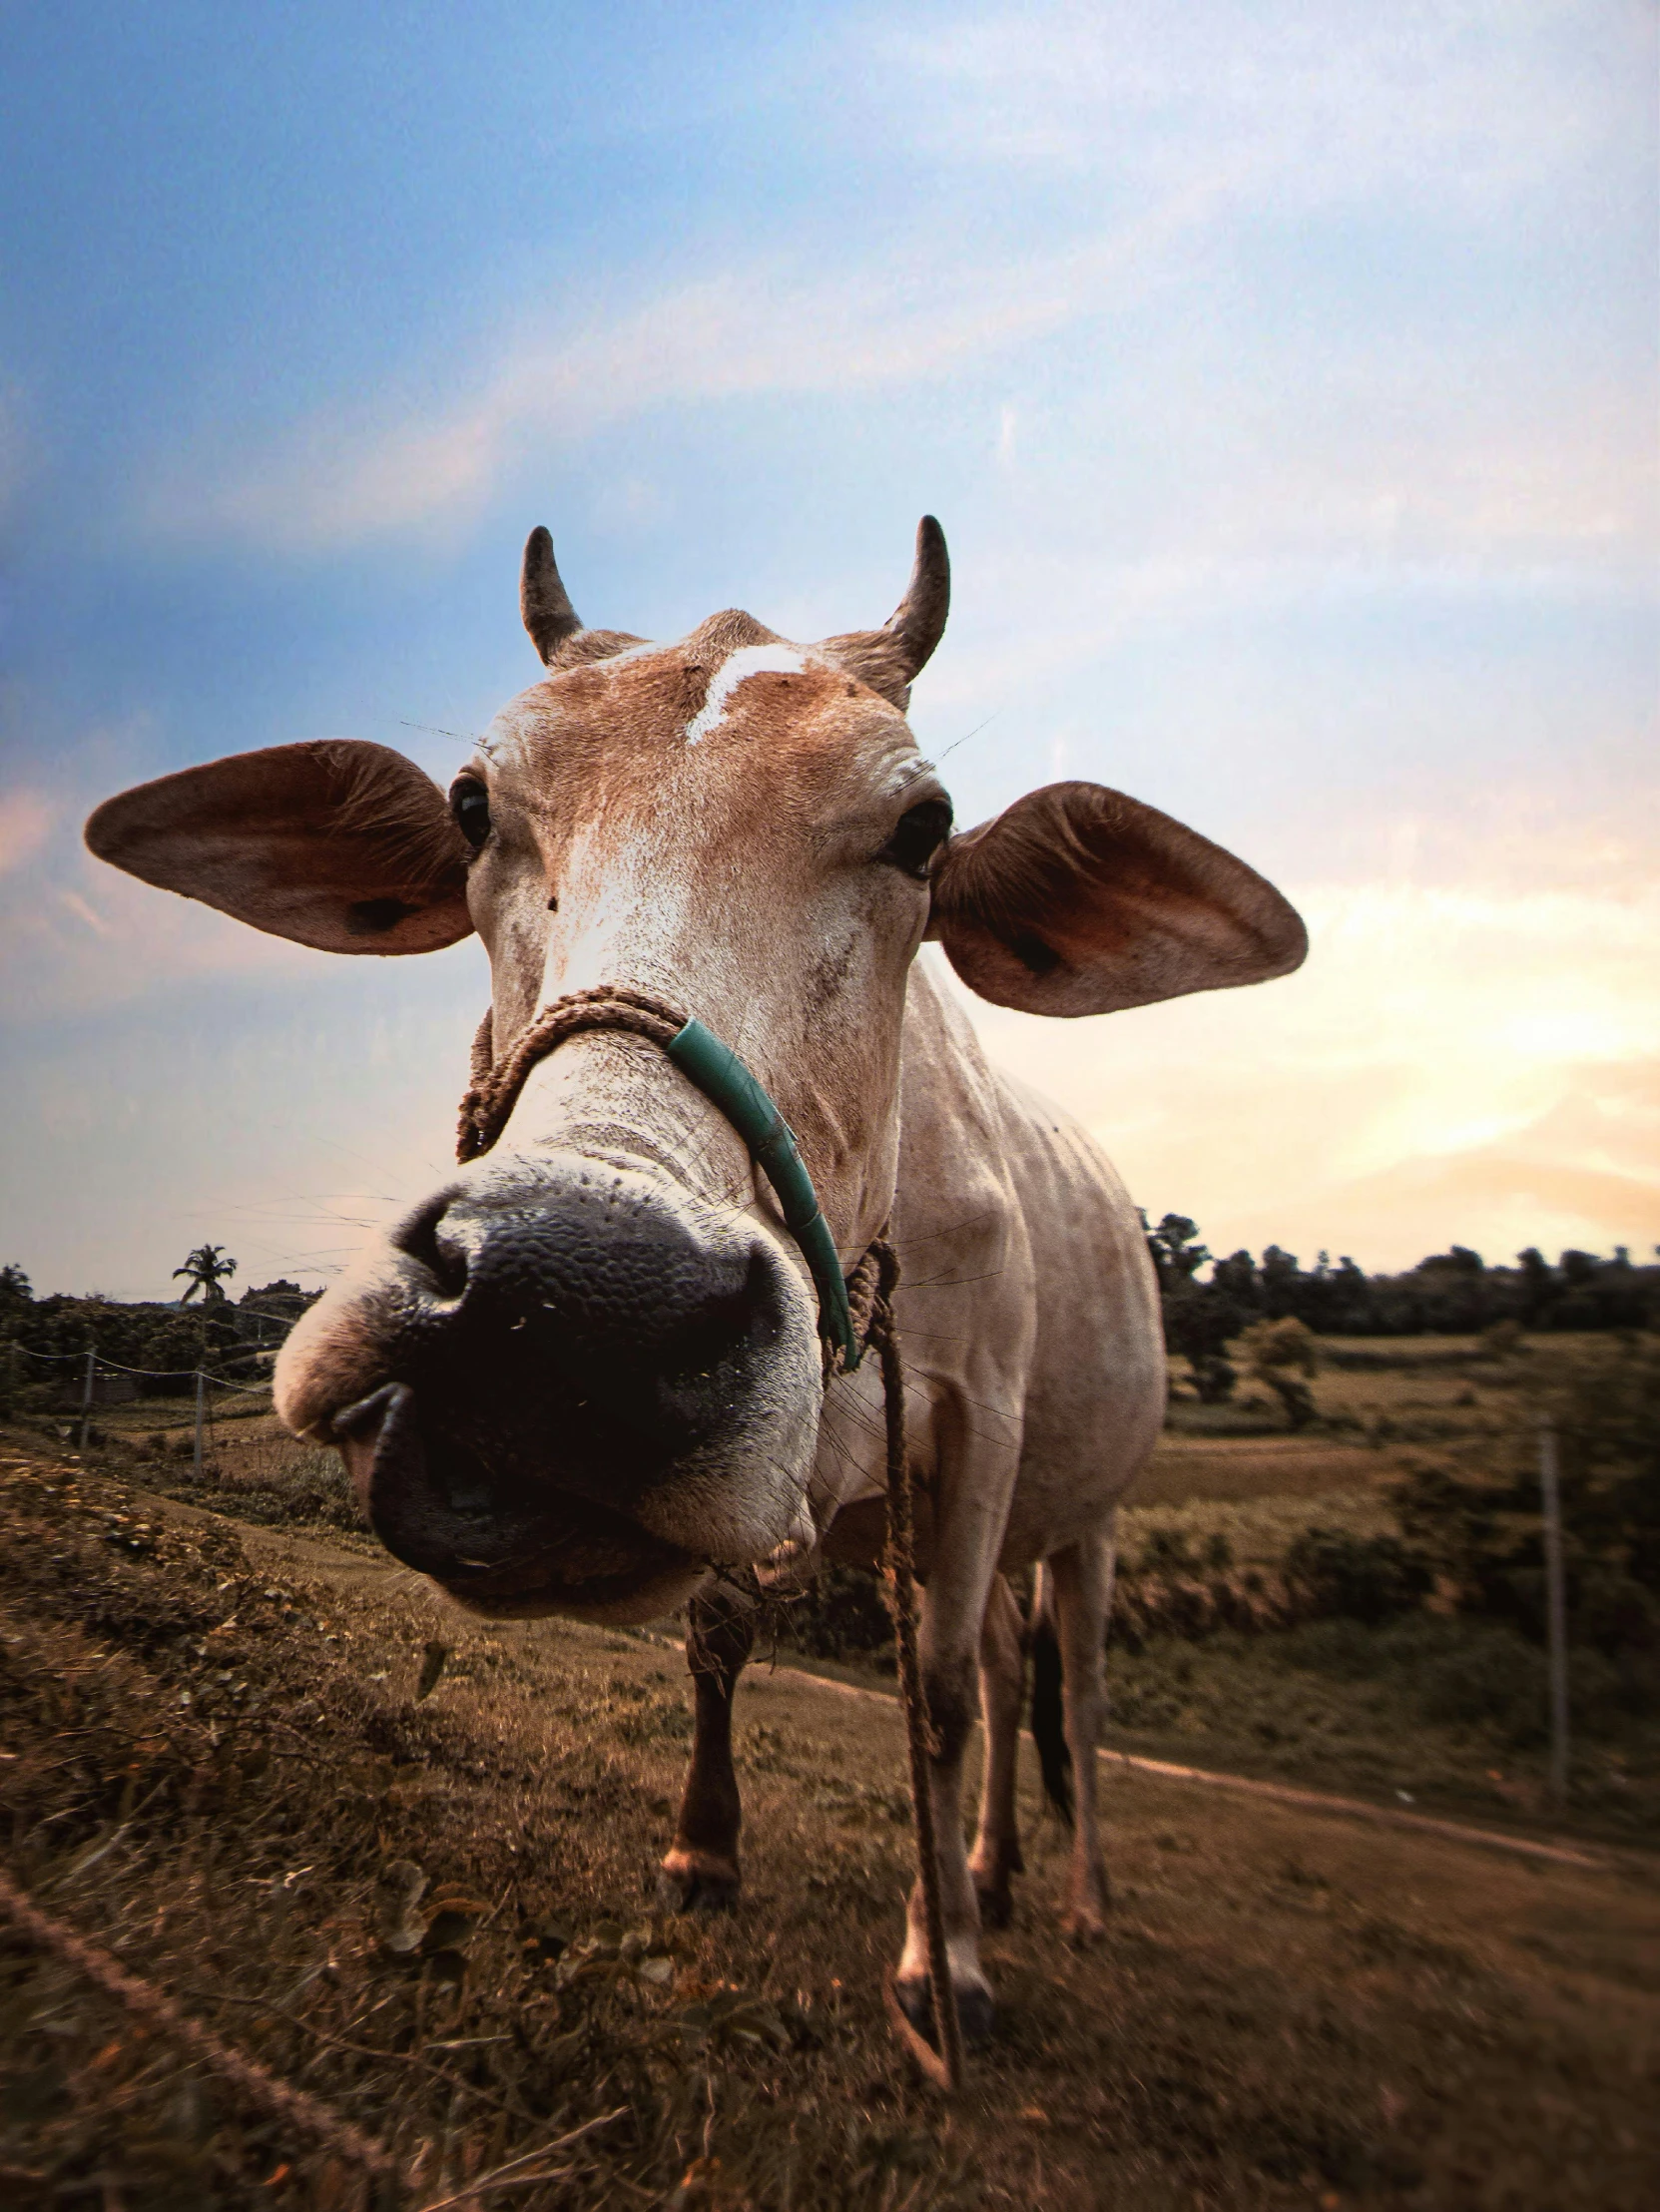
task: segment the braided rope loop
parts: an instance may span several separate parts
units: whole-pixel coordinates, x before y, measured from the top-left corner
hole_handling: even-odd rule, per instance
[[[464,1164],[492,1148],[509,1119],[531,1068],[568,1038],[586,1031],[621,1028],[643,1035],[666,1050],[686,1024],[684,1016],[652,994],[618,986],[600,986],[566,995],[545,1008],[518,1036],[500,1061],[492,1062],[492,1019],[487,1013],[474,1040],[471,1083],[461,1102],[456,1158]]]

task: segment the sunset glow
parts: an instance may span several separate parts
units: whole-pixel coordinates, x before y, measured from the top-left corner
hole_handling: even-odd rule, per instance
[[[348,734],[405,750],[442,782],[534,668],[514,606],[518,546],[544,520],[586,618],[667,639],[730,604],[799,639],[881,620],[901,586],[917,514],[942,517],[955,561],[952,623],[911,709],[967,826],[1056,776],[1124,788],[1226,845],[1281,884],[1310,920],[1311,960],[1294,979],[1073,1024],[972,1009],[991,1052],[1084,1117],[1149,1211],[1193,1214],[1214,1249],[1271,1242],[1396,1267],[1457,1240],[1501,1261],[1523,1245],[1646,1248],[1660,1237],[1660,902],[1656,882],[1655,19],[1642,8],[1099,10],[845,10],[474,26],[433,16],[419,76],[390,71],[378,16],[347,38],[296,23],[255,93],[210,36],[114,15],[90,47],[43,13],[16,32],[0,356],[0,514],[9,542],[0,886],[11,1104],[5,1251],[45,1287],[161,1293],[186,1243],[231,1237],[253,1273],[320,1280],[441,1161],[486,977],[476,942],[415,962],[328,961],[117,876],[81,850],[78,826],[102,797],[183,764],[287,740]]]

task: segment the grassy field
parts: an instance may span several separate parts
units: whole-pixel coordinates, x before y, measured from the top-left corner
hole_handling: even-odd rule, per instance
[[[1660,1900],[1646,1856],[1606,1849],[1563,1864],[1111,1770],[1105,1798],[1117,1903],[1106,1941],[1076,1954],[1054,1939],[1064,1838],[1023,1794],[1028,1873],[1010,1930],[987,1942],[1004,2024],[954,2108],[917,2086],[884,2032],[878,1977],[896,1947],[909,1847],[899,1723],[890,1703],[757,1667],[739,1696],[738,1745],[747,1796],[748,1903],[723,1922],[664,1920],[652,1897],[688,1737],[682,1659],[655,1641],[550,1622],[503,1628],[462,1620],[414,1577],[333,1532],[238,1522],[45,1454],[37,1436],[4,1444],[0,1806],[9,1864],[37,1899],[248,2052],[394,2147],[406,2206],[868,2212],[1030,2206],[1172,2212],[1178,2207],[1647,2208],[1659,2149]],[[116,2010],[69,1969],[0,1932],[0,2192],[8,2206],[345,2208],[350,2174]],[[552,2154],[485,2188],[502,2161],[552,2142]],[[448,1661],[425,1701],[416,1680],[434,1640]]]
[[[1438,1618],[1432,1610],[1372,1630],[1347,1621],[1312,1622],[1272,1635],[1217,1634],[1192,1643],[1161,1637],[1140,1648],[1109,1647],[1114,1741],[1131,1750],[1500,1821],[1545,1816],[1546,1689],[1543,1653],[1507,1627]],[[1245,1381],[1240,1405],[1200,1406],[1190,1394],[1174,1399],[1171,1423],[1121,1523],[1122,1555],[1133,1565],[1172,1537],[1196,1558],[1220,1541],[1237,1568],[1272,1573],[1300,1532],[1315,1525],[1371,1537],[1394,1528],[1388,1493],[1419,1451],[1489,1450],[1528,1417],[1533,1394],[1607,1353],[1608,1339],[1567,1335],[1534,1338],[1508,1357],[1494,1359],[1480,1340],[1437,1338],[1330,1342],[1313,1384],[1319,1422],[1296,1435]],[[1568,1820],[1594,1833],[1660,1838],[1660,1714],[1622,1708],[1601,1654],[1576,1650],[1572,1673],[1574,1740]]]
[[[245,1517],[276,1521],[321,1521],[344,1527],[357,1527],[359,1519],[344,1488],[337,1452],[305,1444],[285,1431],[272,1410],[269,1385],[236,1393],[212,1392],[204,1434],[205,1485]],[[157,1397],[98,1410],[95,1426],[105,1448],[113,1447],[120,1464],[147,1466],[166,1488],[193,1474],[195,1441],[195,1399]],[[59,1422],[67,1437],[76,1433],[73,1422]]]
[[[1371,1631],[1346,1622],[1314,1622],[1265,1636],[1226,1631],[1194,1640],[1158,1636],[1139,1649],[1120,1635],[1108,1649],[1113,1743],[1129,1751],[1513,1825],[1561,1816],[1594,1836],[1660,1838],[1660,1717],[1610,1706],[1606,1663],[1592,1652],[1576,1660],[1572,1800],[1565,1816],[1546,1805],[1546,1695],[1541,1652],[1512,1632],[1426,1616]],[[1221,1544],[1234,1575],[1274,1575],[1295,1537],[1314,1525],[1371,1537],[1393,1528],[1388,1493],[1414,1450],[1479,1442],[1522,1414],[1530,1387],[1605,1350],[1606,1338],[1542,1337],[1497,1360],[1474,1338],[1355,1340],[1328,1343],[1314,1388],[1320,1423],[1294,1435],[1265,1403],[1208,1407],[1178,1394],[1170,1425],[1121,1520],[1121,1554],[1132,1568],[1162,1539],[1175,1539],[1197,1560]],[[283,1435],[264,1393],[217,1401],[209,1435],[210,1496],[241,1517],[277,1525],[322,1521],[348,1534],[357,1524],[334,1457]],[[157,1455],[144,1462],[165,1485],[188,1473],[193,1401],[145,1400],[99,1412],[98,1423],[120,1447],[143,1443]],[[875,1684],[882,1677],[855,1665],[834,1671]]]

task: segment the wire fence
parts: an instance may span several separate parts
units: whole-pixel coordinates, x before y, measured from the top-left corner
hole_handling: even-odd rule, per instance
[[[119,1373],[134,1377],[162,1380],[198,1371],[176,1368],[156,1370],[131,1367],[108,1359],[91,1347],[81,1351],[59,1354],[40,1353],[14,1342],[7,1349],[37,1363],[64,1364],[84,1364],[90,1359],[95,1361],[99,1372]],[[222,1365],[236,1364],[246,1360],[273,1356],[277,1348],[270,1345],[250,1347],[243,1352],[226,1355]],[[203,1370],[211,1380],[217,1380],[210,1371]]]
[[[52,1355],[0,1341],[0,1378],[10,1352],[13,1381],[23,1373],[62,1379],[56,1405],[64,1439],[84,1453],[94,1445],[119,1444],[144,1460],[178,1463],[176,1479],[236,1494],[238,1511],[251,1511],[257,1519],[320,1521],[338,1527],[358,1527],[359,1516],[336,1451],[289,1433],[276,1413],[270,1375],[246,1373],[251,1362],[273,1362],[275,1346],[250,1347],[205,1366],[155,1369],[114,1361],[93,1349]],[[113,1401],[106,1391],[112,1379],[129,1385]],[[141,1397],[131,1389],[134,1383],[152,1385]]]
[[[193,1450],[194,1470],[201,1480],[207,1466],[214,1405],[209,1396],[210,1389],[222,1393],[219,1403],[238,1397],[262,1400],[268,1408],[273,1400],[270,1380],[242,1382],[223,1373],[224,1368],[275,1358],[275,1347],[257,1346],[223,1356],[217,1373],[202,1366],[157,1370],[134,1367],[105,1358],[92,1346],[81,1352],[57,1354],[41,1353],[14,1342],[6,1348],[9,1354],[45,1367],[79,1368],[81,1382],[78,1448],[85,1452],[91,1436],[94,1409],[100,1409],[99,1382],[104,1376],[121,1376],[136,1382],[183,1382],[195,1399]]]

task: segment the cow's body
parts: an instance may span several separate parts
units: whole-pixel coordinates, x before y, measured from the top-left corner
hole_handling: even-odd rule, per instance
[[[965,835],[902,717],[911,682],[944,628],[948,570],[937,524],[923,522],[910,589],[886,627],[796,647],[734,610],[666,647],[580,625],[539,530],[528,543],[520,603],[545,675],[502,712],[446,795],[385,748],[336,742],[238,756],[139,788],[97,811],[88,841],[115,865],[328,952],[428,952],[478,929],[490,954],[495,1062],[574,992],[642,993],[697,1018],[743,1057],[792,1122],[844,1268],[886,1230],[901,1262],[897,1305],[925,1590],[920,1651],[951,1983],[970,2030],[991,2019],[976,1947],[982,1904],[1002,1915],[1019,1858],[1013,1799],[1024,1641],[1003,1571],[1042,1562],[1045,1615],[1059,1642],[1078,1820],[1065,1919],[1077,1936],[1098,1928],[1106,1894],[1093,1802],[1113,1510],[1158,1434],[1165,1378],[1155,1286],[1135,1211],[1093,1142],[1056,1110],[990,1071],[966,1022],[913,960],[925,934],[983,997],[1044,1015],[1082,1015],[1285,974],[1304,957],[1303,925],[1271,884],[1170,818],[1093,784],[1051,785]],[[295,1328],[277,1370],[278,1409],[296,1431],[341,1447],[372,1523],[395,1553],[481,1612],[643,1621],[688,1601],[699,1726],[665,1889],[680,1904],[730,1902],[739,1884],[731,1700],[754,1626],[709,1571],[748,1563],[784,1579],[828,1556],[872,1561],[879,1543],[883,1421],[875,1361],[824,1386],[816,1281],[735,1128],[645,1034],[561,1034],[560,1048],[516,1073],[498,1144],[423,1198]],[[973,1857],[963,1855],[959,1784],[977,1677],[987,1732],[986,1792]],[[913,1894],[898,1993],[916,2020],[930,2011],[920,1898]]]
[[[1093,1815],[1095,1739],[1100,1716],[1099,1656],[1110,1594],[1112,1513],[1152,1449],[1162,1422],[1167,1380],[1156,1284],[1137,1212],[1101,1149],[1061,1109],[992,1069],[964,1017],[919,965],[910,975],[903,1029],[899,1163],[890,1234],[901,1265],[896,1309],[905,1368],[910,1458],[921,1501],[925,1663],[944,1756],[936,1770],[941,1864],[958,1998],[969,2026],[984,2025],[990,2006],[970,1936],[980,1918],[1006,1918],[1009,1875],[1020,1867],[1013,1801],[1023,1671],[1020,1628],[994,1575],[1055,1561],[1060,1634],[1071,1647],[1068,1730],[1081,1805],[1067,1919],[1075,1936],[1092,1934],[1107,1901]],[[709,1633],[693,1767],[666,1883],[676,1903],[723,1903],[737,1893],[739,1801],[730,1755],[730,1704],[749,1638],[729,1608]],[[885,1467],[879,1375],[874,1362],[830,1384],[809,1502],[823,1555],[873,1566],[882,1540]],[[971,1721],[976,1663],[987,1748],[979,1833],[971,1862],[964,1855],[959,1809],[961,1752]],[[925,1970],[924,1929],[914,1908],[899,1983],[915,1991]],[[817,1563],[811,1553],[791,1562],[803,1576]]]
[[[971,1483],[997,1566],[1012,1572],[1098,1531],[1150,1452],[1163,1420],[1165,1366],[1156,1285],[1136,1209],[1100,1147],[1061,1109],[989,1065],[968,1022],[919,962],[910,979],[905,1018],[900,1107],[900,1159],[891,1230],[901,1269],[897,1311],[907,1376],[911,1456],[928,1499],[949,1516],[969,1458]],[[883,1483],[879,1383],[873,1365],[831,1386],[812,1496],[868,1530],[872,1517],[846,1508],[879,1499]],[[850,1556],[859,1540],[830,1532],[832,1555]]]

